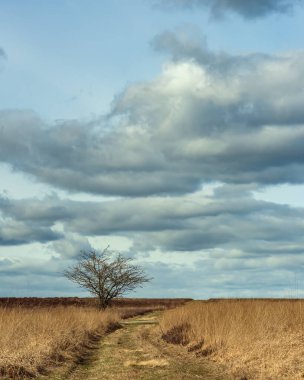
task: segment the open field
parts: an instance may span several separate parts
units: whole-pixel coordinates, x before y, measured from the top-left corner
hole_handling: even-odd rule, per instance
[[[152,310],[162,310],[186,302],[181,300],[151,300],[137,299],[115,300],[114,307],[104,311],[99,311],[96,307],[95,300],[90,298],[85,299],[77,298],[7,298],[0,300],[0,340],[0,378],[19,378],[36,376],[61,363],[72,362],[81,356],[85,348],[94,341],[98,341],[106,332],[118,326],[120,320],[128,317],[145,313]]]
[[[184,345],[199,358],[205,357],[228,366],[232,374],[238,379],[282,380],[287,379],[292,380],[304,378],[304,300],[215,300],[213,301],[195,301],[176,309],[165,312],[160,324],[163,338],[166,342]]]
[[[18,379],[38,376],[45,379],[121,379],[130,377],[136,379],[190,379],[199,378],[204,379],[289,380],[304,379],[304,300],[210,300],[206,301],[170,300],[127,299],[116,300],[116,306],[100,312],[96,307],[88,306],[93,299],[30,299],[15,299],[0,308],[0,379]],[[89,352],[89,362],[83,360]],[[64,372],[64,376],[54,374]],[[126,321],[122,320],[136,316]]]

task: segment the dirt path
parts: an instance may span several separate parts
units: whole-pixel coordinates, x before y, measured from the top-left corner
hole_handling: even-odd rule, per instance
[[[186,352],[184,348],[167,344],[159,338],[160,334],[157,322],[160,313],[154,313],[145,316],[133,318],[123,323],[123,328],[119,329],[105,337],[100,343],[100,348],[96,350],[96,354],[89,363],[80,364],[69,374],[63,377],[52,377],[53,380],[128,380],[150,380],[157,379],[180,380],[194,379],[217,380],[227,380],[231,378],[226,375],[214,364],[206,359],[199,359]]]

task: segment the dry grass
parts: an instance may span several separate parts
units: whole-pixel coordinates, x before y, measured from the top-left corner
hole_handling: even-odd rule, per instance
[[[85,306],[89,304],[96,305],[96,301],[92,299],[62,298],[48,298],[44,299],[28,298],[17,298],[15,299],[0,299],[6,306],[0,306],[0,378],[11,378],[16,379],[32,377],[45,372],[55,365],[67,362],[72,362],[81,356],[90,342],[99,338],[109,329],[118,324],[119,320],[146,313],[155,310],[161,310],[172,305],[172,300],[165,300],[159,303],[153,299],[150,305],[148,300],[118,300],[116,306],[105,311],[100,311],[94,307]],[[71,306],[73,303],[78,306]]]
[[[19,308],[0,308],[0,377],[17,379],[36,375],[43,372],[47,368],[55,364],[74,358],[79,355],[85,344],[87,344],[92,338],[104,333],[111,325],[118,322],[119,318],[117,311],[106,311],[102,312],[92,308],[61,307],[51,308],[38,308],[32,309],[17,307]]]
[[[189,303],[182,307],[165,312],[160,325],[163,332],[163,338],[169,342],[187,345],[189,351],[195,352],[197,356],[207,356],[226,365],[237,378],[267,380],[304,379],[304,301],[286,300],[275,301],[271,300],[222,300],[217,302],[198,301]]]

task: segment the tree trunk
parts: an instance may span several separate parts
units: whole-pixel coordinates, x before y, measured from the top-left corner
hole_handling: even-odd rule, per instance
[[[110,304],[110,300],[106,300],[106,299],[100,297],[99,300],[99,305],[100,309],[105,310]]]

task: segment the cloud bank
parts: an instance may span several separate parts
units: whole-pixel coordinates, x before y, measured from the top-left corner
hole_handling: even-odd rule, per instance
[[[80,250],[93,248],[87,238],[98,237],[103,239],[105,247],[109,236],[128,238],[132,244],[124,253],[135,258],[155,277],[156,283],[152,283],[151,296],[156,296],[158,292],[166,290],[167,295],[185,291],[198,296],[202,289],[214,296],[240,293],[240,289],[244,288],[243,296],[255,294],[261,286],[269,286],[258,282],[265,276],[270,285],[269,294],[277,289],[278,295],[285,296],[282,292],[291,273],[296,273],[302,269],[304,264],[303,247],[303,226],[304,210],[257,200],[251,194],[255,187],[244,185],[216,185],[211,193],[204,191],[170,198],[163,196],[143,198],[127,198],[101,202],[74,201],[53,196],[42,199],[37,198],[17,200],[0,197],[0,214],[4,226],[14,225],[14,237],[3,239],[3,232],[0,228],[1,245],[14,246],[19,243],[30,244],[33,238],[47,246],[51,256],[48,262],[33,265],[7,257],[0,264],[0,271],[7,275],[12,274],[20,277],[27,273],[34,277],[45,276],[58,276],[62,268],[78,257]],[[19,225],[28,227],[27,235]]]
[[[0,111],[0,161],[9,165],[15,170],[30,174],[37,180],[72,192],[79,191],[104,195],[130,196],[134,197],[167,194],[184,194],[196,191],[204,184],[217,181],[233,184],[255,183],[262,185],[304,182],[304,155],[301,142],[304,137],[304,74],[304,52],[291,52],[278,55],[232,55],[210,51],[205,45],[191,40],[183,33],[166,32],[157,36],[152,43],[155,48],[169,55],[170,59],[164,66],[161,74],[152,81],[130,85],[127,89],[116,97],[111,114],[104,118],[93,122],[67,121],[48,126],[34,112],[14,110]]]
[[[34,235],[36,240],[50,242],[64,237],[63,233],[59,234],[57,228],[59,223],[64,234],[83,236],[83,242],[77,241],[74,245],[89,247],[86,236],[124,235],[130,237],[138,247],[166,251],[192,251],[224,247],[231,249],[237,247],[247,253],[251,251],[253,255],[267,255],[280,252],[302,253],[303,210],[253,199],[250,190],[243,186],[222,185],[215,188],[213,195],[204,195],[203,191],[189,195],[170,198],[162,197],[123,199],[101,202],[74,201],[55,197],[49,197],[42,200],[35,199],[11,200],[0,197],[0,210],[4,221],[14,224],[14,235],[24,236],[23,226],[27,225],[31,232],[27,236]],[[73,256],[74,249],[62,249],[62,255],[67,250],[69,256]],[[15,245],[17,241],[11,238],[10,245]],[[298,245],[287,246],[296,240]],[[276,246],[280,240],[280,248]]]
[[[165,8],[204,8],[209,10],[211,15],[217,18],[229,13],[235,13],[246,19],[255,19],[266,16],[270,14],[277,13],[279,14],[289,12],[296,5],[301,3],[301,0],[224,0],[160,0],[153,3]]]

